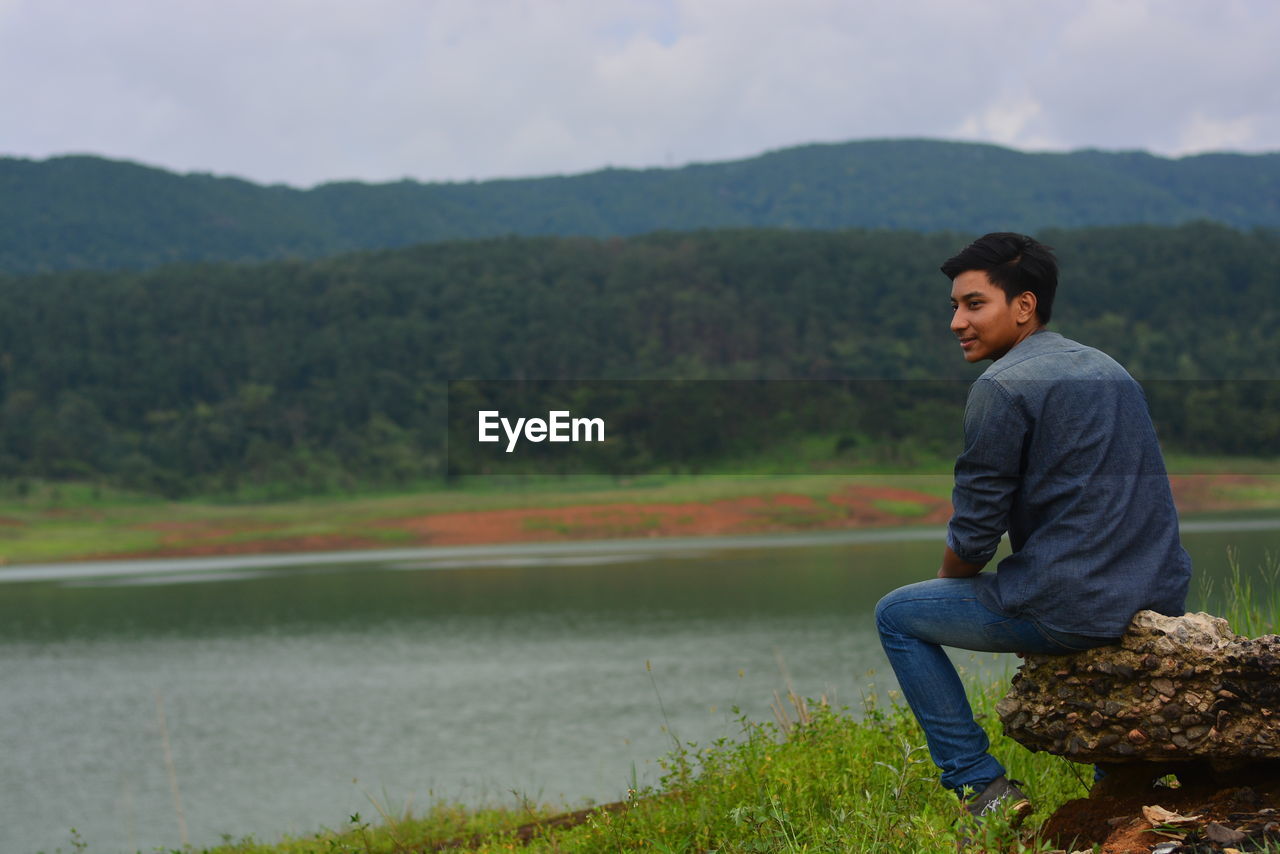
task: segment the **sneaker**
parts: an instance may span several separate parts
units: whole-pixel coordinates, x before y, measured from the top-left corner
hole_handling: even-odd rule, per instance
[[[965,818],[957,839],[957,852],[970,851],[980,833],[977,825],[990,815],[999,814],[1006,816],[1010,827],[1017,828],[1033,810],[1030,800],[1017,786],[1024,785],[1019,781],[1011,781],[1002,775],[992,782],[980,793],[970,798],[965,804],[965,809],[971,818]]]
[[[965,806],[970,815],[980,819],[994,812],[1005,812],[1009,817],[1010,826],[1016,827],[1034,810],[1028,798],[1017,786],[1024,785],[1019,781],[1011,781],[1002,775],[993,781],[979,794],[970,799]]]

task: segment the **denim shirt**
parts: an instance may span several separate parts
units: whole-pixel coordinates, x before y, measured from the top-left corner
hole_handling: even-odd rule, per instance
[[[977,596],[986,607],[1013,616],[1031,619],[1053,630],[1104,638],[1119,638],[1136,612],[1148,608],[1170,616],[1182,615],[1191,571],[1190,558],[1180,544],[1177,517],[1163,460],[1141,387],[1119,364],[1102,352],[1041,329],[1023,340],[985,371],[970,389],[964,417],[965,446],[956,463],[952,518],[948,527],[948,545],[964,561],[982,564],[992,559],[1003,533],[1008,532],[1013,554],[1000,562],[996,572],[983,572],[974,579]]]

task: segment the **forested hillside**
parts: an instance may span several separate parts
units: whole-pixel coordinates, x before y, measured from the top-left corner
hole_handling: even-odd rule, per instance
[[[1143,223],[1168,225],[1206,219],[1242,228],[1280,225],[1280,154],[1250,155],[1213,154],[1173,160],[1136,152],[1112,153],[1029,154],[988,145],[921,140],[886,140],[798,147],[740,161],[646,170],[611,169],[582,175],[464,183],[327,184],[308,191],[203,175],[179,175],[134,164],[81,156],[40,161],[0,158],[0,270],[13,273],[75,269],[141,269],[177,261],[319,258],[357,249],[392,248],[427,242],[511,235],[625,236],[660,230],[747,227],[802,229],[878,228],[981,233],[998,228],[1035,232],[1044,228]]]
[[[0,476],[93,478],[175,495],[271,482],[299,491],[442,476],[445,381],[465,379],[968,379],[980,369],[964,363],[947,327],[949,285],[936,266],[972,236],[864,231],[731,230],[688,234],[662,233],[627,239],[506,238],[353,254],[322,261],[172,266],[146,272],[66,273],[0,278]],[[1176,447],[1215,452],[1279,453],[1280,235],[1198,224],[1180,227],[1125,227],[1043,232],[1063,260],[1064,276],[1053,328],[1111,352],[1146,382],[1153,403],[1173,412],[1162,438]],[[855,445],[866,431],[891,430],[894,438],[956,426],[959,413],[926,408],[875,414],[868,422],[824,425]],[[1197,381],[1217,378],[1259,381],[1215,385]],[[762,437],[782,428],[763,424]]]

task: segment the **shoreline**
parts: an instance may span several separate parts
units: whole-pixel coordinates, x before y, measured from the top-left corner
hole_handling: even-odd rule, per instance
[[[77,581],[104,578],[118,579],[120,583],[153,583],[157,581],[206,581],[239,576],[239,571],[324,566],[379,565],[385,569],[411,571],[468,569],[495,566],[533,566],[563,564],[599,565],[640,560],[664,554],[696,554],[708,551],[819,547],[873,543],[944,541],[946,527],[934,525],[852,528],[815,531],[776,531],[733,535],[653,536],[640,539],[611,539],[457,545],[408,548],[222,554],[210,556],[158,556],[16,564],[0,568],[0,582]],[[1181,533],[1253,531],[1280,531],[1280,515],[1254,518],[1192,518],[1181,522]]]
[[[936,531],[950,518],[949,476],[929,476],[936,482],[903,484],[903,478],[862,478],[855,482],[774,483],[728,495],[716,493],[701,495],[685,486],[635,492],[620,488],[583,496],[551,492],[520,495],[516,506],[454,508],[441,493],[409,494],[391,499],[351,499],[311,505],[288,502],[247,507],[177,504],[114,507],[48,508],[0,517],[0,581],[15,568],[87,563],[261,557],[269,566],[285,555],[296,565],[298,556],[343,554],[347,563],[378,561],[383,553],[422,555],[422,549],[598,543],[744,537],[791,534],[842,534],[900,529]],[[1280,476],[1210,474],[1170,476],[1179,515],[1280,511]],[[18,548],[6,555],[6,539]]]
[[[392,549],[361,549],[284,553],[242,553],[211,556],[166,556],[13,564],[0,569],[0,583],[13,582],[181,574],[195,575],[242,569],[263,569],[331,565],[376,564],[395,570],[452,570],[498,565],[536,565],[569,562],[600,565],[665,554],[686,554],[717,550],[797,548],[876,542],[940,541],[945,535],[944,529],[936,526],[904,527],[818,531],[769,532],[731,536],[693,536],[462,545]],[[1280,529],[1280,518],[1267,525]]]

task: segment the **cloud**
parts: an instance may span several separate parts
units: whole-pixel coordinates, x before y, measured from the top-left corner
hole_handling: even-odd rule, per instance
[[[1273,35],[1280,30],[1280,6],[1268,3],[1129,0],[1122,3],[1093,1],[1056,7],[1062,27],[1037,62],[1025,64],[1020,84],[1042,107],[1039,115],[1022,129],[1024,136],[1052,140],[1062,147],[1145,148],[1168,154],[1182,154],[1217,146],[1208,136],[1191,137],[1186,129],[1196,116],[1237,129],[1229,143],[1245,150],[1280,149],[1280,100],[1267,80],[1280,79],[1280,59],[1272,47]]]
[[[1043,113],[1042,105],[1033,98],[1025,94],[1018,97],[1003,99],[987,106],[980,115],[967,117],[957,130],[957,135],[966,138],[989,141],[1009,145],[1028,145],[1031,141],[1026,129]],[[1053,143],[1046,140],[1031,144],[1037,147],[1052,147]]]
[[[1255,116],[1248,116],[1231,119],[1216,119],[1196,112],[1186,119],[1178,143],[1178,148],[1183,151],[1192,152],[1228,150],[1246,148],[1257,138],[1257,120]]]
[[[1263,0],[1162,0],[957,3],[949,0],[560,0],[224,0],[216,4],[195,0],[0,0],[0,97],[7,106],[0,153],[41,156],[56,152],[89,151],[162,165],[302,184],[332,179],[461,179],[584,171],[608,165],[646,166],[738,157],[793,144],[872,137],[923,136],[977,139],[1028,148],[1143,147],[1172,154],[1228,145],[1247,150],[1280,149],[1280,112],[1274,80],[1280,79],[1280,60],[1268,41],[1280,28],[1280,6]]]

